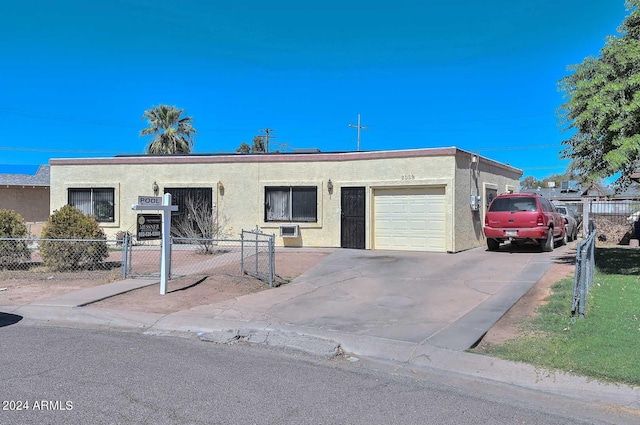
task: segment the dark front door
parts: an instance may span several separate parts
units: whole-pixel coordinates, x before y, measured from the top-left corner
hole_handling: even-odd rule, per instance
[[[341,247],[346,248],[365,249],[365,187],[343,187],[341,190]]]
[[[166,187],[163,192],[172,194],[172,204],[178,206],[178,211],[172,212],[172,233],[175,235],[180,234],[181,237],[203,237],[200,226],[210,224],[213,220],[212,197],[212,187],[174,188]],[[177,230],[179,226],[182,230]]]

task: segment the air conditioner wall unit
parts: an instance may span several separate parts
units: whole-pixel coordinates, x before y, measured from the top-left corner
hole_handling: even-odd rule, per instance
[[[284,238],[295,238],[299,237],[299,225],[280,225],[279,228],[280,232],[280,236]]]

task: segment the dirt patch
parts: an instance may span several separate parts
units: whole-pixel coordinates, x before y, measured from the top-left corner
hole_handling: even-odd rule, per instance
[[[96,280],[90,278],[67,280],[59,275],[51,275],[50,278],[40,279],[29,279],[25,278],[11,279],[4,279],[0,280],[0,305],[22,305],[54,297],[97,285]]]
[[[267,289],[268,285],[256,278],[240,275],[237,264],[217,264],[212,257],[186,252],[175,251],[172,258],[183,270],[187,270],[186,276],[170,281],[168,285],[169,293],[164,296],[159,296],[159,287],[156,285],[113,297],[92,305],[109,308],[137,311],[167,313],[234,298],[243,295]],[[6,272],[0,275],[0,305],[21,305],[52,298],[83,289],[100,285],[121,279],[121,270],[58,273],[38,272],[23,272],[11,275]],[[328,252],[299,251],[276,251],[276,271],[279,283],[290,281],[312,267],[329,254]],[[159,270],[159,256],[153,253],[146,258],[137,259],[136,271]],[[117,261],[117,253],[110,256],[109,261]]]
[[[95,307],[167,314],[196,307],[200,305],[212,304],[245,295],[269,289],[268,284],[256,278],[246,275],[242,276],[237,273],[237,265],[229,265],[217,268],[211,273],[191,274],[184,277],[169,281],[166,295],[159,295],[159,285],[154,285],[109,298],[90,305]],[[285,252],[276,252],[276,263],[275,267],[278,277],[278,283],[285,283],[292,280],[314,266],[329,254],[325,252]]]
[[[491,328],[476,347],[475,349],[482,352],[488,345],[499,345],[510,339],[516,338],[521,335],[520,325],[526,318],[533,317],[536,313],[536,309],[545,303],[551,293],[551,286],[555,283],[574,274],[575,270],[575,265],[568,262],[566,263],[555,263],[546,274]]]

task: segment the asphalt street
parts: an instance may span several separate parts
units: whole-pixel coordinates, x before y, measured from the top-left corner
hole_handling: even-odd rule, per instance
[[[24,322],[0,328],[0,360],[3,366],[0,372],[1,424],[290,424],[537,424],[552,425],[634,423],[625,418],[570,399],[483,381],[463,378],[454,374],[398,373],[379,365],[339,358],[326,360],[297,353],[245,345],[218,345],[186,337],[148,335],[115,331],[33,326]]]

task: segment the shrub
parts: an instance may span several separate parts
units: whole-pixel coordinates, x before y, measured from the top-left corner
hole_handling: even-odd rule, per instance
[[[58,271],[81,269],[92,269],[97,267],[109,256],[105,235],[94,216],[86,215],[73,206],[66,205],[59,210],[54,211],[44,226],[42,234],[43,239],[40,244],[40,252],[46,265],[52,269]]]
[[[31,253],[26,240],[0,240],[0,268],[5,268],[12,267],[18,264],[31,261]],[[0,238],[23,239],[28,236],[28,230],[21,215],[14,211],[2,209],[0,212]]]
[[[223,215],[219,217],[205,202],[190,197],[186,199],[184,206],[183,218],[173,222],[171,232],[177,238],[193,239],[200,246],[196,252],[200,254],[213,254],[218,251],[216,239],[220,239],[228,237],[230,232],[226,230],[227,218]]]

